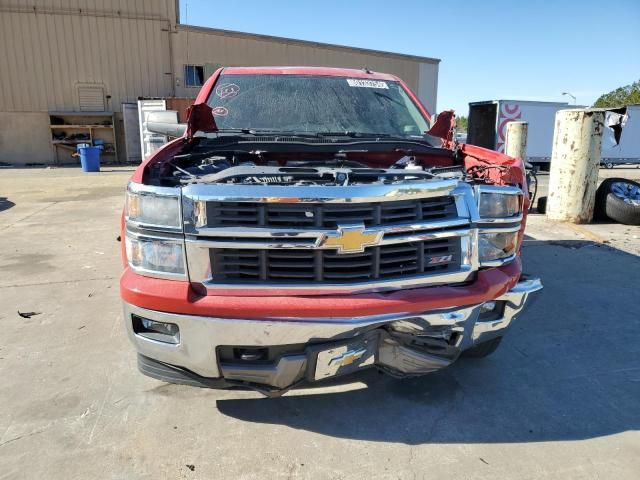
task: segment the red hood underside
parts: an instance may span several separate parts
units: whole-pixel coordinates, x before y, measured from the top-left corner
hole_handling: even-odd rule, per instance
[[[218,129],[214,119],[212,108],[205,103],[199,103],[193,105],[187,109],[187,127],[186,136],[190,138],[198,131],[208,132],[212,132]]]

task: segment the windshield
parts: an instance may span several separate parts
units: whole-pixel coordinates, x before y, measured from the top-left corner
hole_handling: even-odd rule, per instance
[[[398,82],[331,77],[293,75],[221,75],[208,101],[208,105],[212,108],[216,124],[220,129],[235,128],[289,132],[332,133],[346,132],[382,134],[396,136],[421,135],[429,128],[426,120]]]

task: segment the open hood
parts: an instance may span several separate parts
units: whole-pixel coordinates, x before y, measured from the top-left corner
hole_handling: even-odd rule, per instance
[[[218,130],[217,126],[215,122],[213,109],[205,103],[198,103],[191,106],[187,109],[187,122],[186,137],[191,138],[197,131],[208,132],[213,132]]]
[[[429,129],[426,133],[432,136],[441,138],[448,141],[452,141],[456,124],[455,119],[455,114],[454,110],[447,110],[438,114],[436,121],[430,130]]]

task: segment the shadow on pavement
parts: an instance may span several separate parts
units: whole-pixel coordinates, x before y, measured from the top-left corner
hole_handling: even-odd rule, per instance
[[[434,443],[513,443],[587,439],[640,429],[640,316],[637,312],[640,277],[640,258],[592,242],[576,241],[548,242],[527,238],[524,249],[525,272],[541,277],[545,286],[539,297],[515,324],[497,352],[483,360],[463,359],[448,369],[425,377],[397,380],[370,370],[354,378],[367,383],[367,388],[333,393],[315,389],[299,391],[277,399],[221,399],[216,402],[221,413],[243,421],[283,425],[341,438],[412,444]]]
[[[0,197],[0,212],[7,210],[15,206],[15,203],[11,201],[6,197]]]

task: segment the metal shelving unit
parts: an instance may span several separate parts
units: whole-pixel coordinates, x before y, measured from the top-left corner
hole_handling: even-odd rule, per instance
[[[70,163],[76,163],[77,160],[70,161],[72,155],[76,150],[78,144],[87,143],[95,146],[98,139],[105,147],[101,155],[110,155],[117,159],[117,146],[115,128],[115,121],[113,113],[107,112],[49,112],[50,120],[51,140],[55,155],[55,164]],[[61,150],[69,153],[68,158],[61,159]],[[82,139],[74,138],[81,134],[87,137]]]

